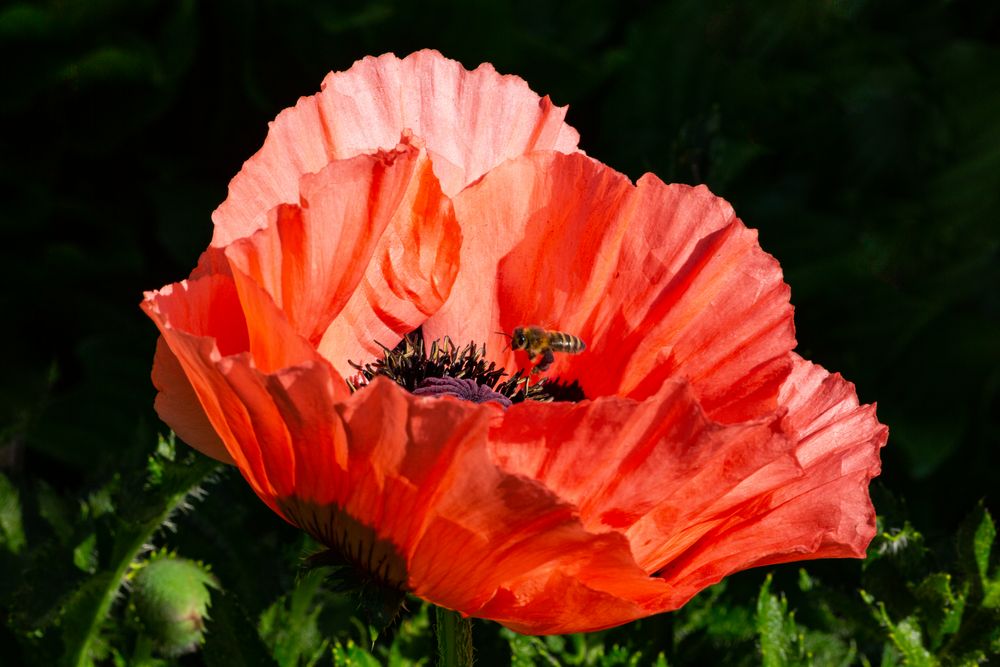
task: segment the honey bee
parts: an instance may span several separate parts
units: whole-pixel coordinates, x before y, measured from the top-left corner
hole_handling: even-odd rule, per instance
[[[536,326],[519,326],[512,331],[510,347],[514,350],[524,349],[532,361],[541,356],[541,361],[534,367],[533,372],[543,372],[555,361],[554,353],[559,352],[571,354],[578,354],[586,349],[586,344],[581,338],[564,332],[549,330]]]

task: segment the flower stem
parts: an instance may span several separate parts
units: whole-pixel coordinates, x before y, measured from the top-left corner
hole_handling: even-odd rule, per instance
[[[464,618],[458,613],[441,607],[436,607],[436,630],[438,650],[438,667],[470,667],[473,663],[473,647],[471,625],[470,619]]]

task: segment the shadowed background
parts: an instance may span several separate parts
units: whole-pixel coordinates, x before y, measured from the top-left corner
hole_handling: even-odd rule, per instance
[[[3,262],[0,343],[6,351],[0,383],[0,469],[24,486],[44,482],[68,495],[85,493],[130,462],[142,462],[165,427],[154,414],[149,376],[156,331],[137,307],[142,292],[185,277],[211,237],[210,212],[225,198],[228,181],[263,142],[268,121],[300,96],[315,93],[328,70],[344,70],[362,56],[432,47],[472,68],[484,61],[527,80],[534,90],[570,107],[567,121],[581,133],[581,149],[635,179],[648,170],[668,181],[707,184],[760,233],[761,246],[779,259],[791,287],[801,354],[855,382],[863,402],[875,401],[891,432],[879,483],[905,505],[905,516],[931,539],[951,532],[981,497],[996,511],[999,485],[1000,269],[1000,4],[985,2],[770,2],[560,3],[518,2],[334,3],[314,1],[69,0],[4,4],[0,11],[0,50],[5,65],[0,93]],[[221,483],[188,533],[193,557],[224,553],[251,610],[281,589],[279,573],[258,574],[277,550],[296,557],[289,530],[236,481]]]

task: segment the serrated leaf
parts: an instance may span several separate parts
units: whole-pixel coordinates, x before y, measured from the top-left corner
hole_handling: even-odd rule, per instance
[[[151,485],[145,468],[115,479],[90,496],[83,509],[84,517],[97,517],[97,560],[101,568],[74,593],[63,606],[64,614],[61,624],[63,630],[64,664],[76,667],[88,664],[91,659],[91,650],[121,585],[128,567],[151,537],[196,488],[218,467],[219,463],[191,452],[183,462],[164,462],[163,477]],[[86,566],[90,565],[89,557],[82,552],[71,556]],[[101,535],[106,535],[107,545],[101,545]],[[122,507],[121,511],[113,513],[115,506]]]
[[[909,616],[897,623],[891,619],[884,604],[875,600],[872,596],[862,590],[862,596],[871,607],[874,617],[887,632],[893,647],[899,652],[904,665],[911,667],[936,667],[939,663],[923,644],[922,634],[918,620],[914,616]]]
[[[960,538],[962,542],[958,547],[965,552],[967,559],[972,561],[976,573],[980,582],[986,582],[989,578],[989,569],[991,550],[996,537],[996,529],[993,519],[981,502],[977,507],[965,520],[960,530]]]
[[[770,592],[772,577],[769,573],[761,587],[757,604],[756,624],[759,640],[759,648],[762,658],[762,664],[766,667],[782,667],[801,664],[805,656],[802,635],[794,620],[794,616],[787,611],[787,601],[783,595],[780,598]]]
[[[953,591],[951,584],[951,575],[947,573],[934,573],[925,578],[915,589],[914,593],[920,604],[922,617],[926,624],[932,648],[940,648],[945,636],[954,634],[959,629],[965,608],[966,592],[961,590],[957,596]]]
[[[697,632],[702,632],[721,643],[732,643],[751,640],[756,634],[753,611],[744,606],[731,605],[723,601],[728,582],[723,581],[698,595],[674,616],[674,637],[676,642],[681,642]]]
[[[259,624],[260,634],[280,667],[313,667],[326,653],[330,641],[322,637],[318,625],[318,619],[323,607],[315,601],[326,574],[321,570],[313,570],[301,577],[294,591],[273,603],[261,616]]]
[[[848,667],[854,664],[857,657],[857,648],[853,642],[847,643],[840,638],[830,633],[814,631],[807,631],[804,635],[803,644],[809,665],[822,665],[832,667]]]
[[[973,582],[973,598],[983,607],[989,609],[1000,609],[1000,573],[990,570],[991,557],[997,533],[995,524],[989,512],[981,502],[976,508],[963,522],[958,533],[959,560],[965,573]]]

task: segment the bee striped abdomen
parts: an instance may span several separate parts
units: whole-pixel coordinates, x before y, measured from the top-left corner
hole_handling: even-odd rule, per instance
[[[550,344],[553,350],[573,354],[581,353],[586,347],[585,342],[580,338],[574,335],[569,334],[562,332],[554,331],[548,333],[551,337]]]

